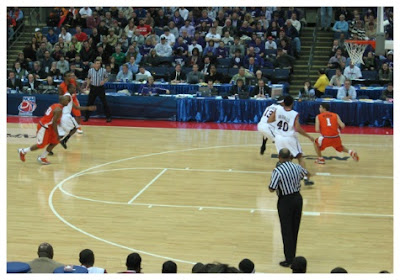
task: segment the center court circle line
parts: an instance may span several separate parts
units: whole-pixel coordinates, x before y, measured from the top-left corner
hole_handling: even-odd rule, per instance
[[[194,264],[197,262],[194,262],[172,258],[165,256],[159,255],[129,247],[99,237],[87,232],[72,224],[66,220],[58,213],[53,204],[53,198],[54,194],[57,190],[61,188],[64,183],[88,171],[101,167],[112,164],[130,160],[134,159],[147,157],[166,154],[172,153],[193,151],[209,149],[227,148],[236,147],[240,147],[257,146],[254,144],[250,145],[237,145],[215,146],[209,147],[193,148],[178,150],[174,150],[148,154],[130,157],[105,163],[91,167],[71,175],[60,182],[53,188],[49,196],[48,201],[49,206],[54,215],[61,221],[73,229],[87,236],[110,245],[131,251],[135,251],[147,255],[173,261],[190,264]]]

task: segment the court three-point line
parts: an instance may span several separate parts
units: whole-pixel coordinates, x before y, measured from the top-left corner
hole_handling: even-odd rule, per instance
[[[129,204],[133,203],[140,195],[156,181],[157,181],[157,179],[163,175],[168,169],[166,168],[164,169],[151,181],[135,195],[128,203]]]

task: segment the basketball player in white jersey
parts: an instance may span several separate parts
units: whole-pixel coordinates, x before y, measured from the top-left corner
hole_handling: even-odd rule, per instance
[[[276,123],[275,134],[275,143],[278,153],[281,149],[285,148],[289,149],[293,157],[297,159],[300,165],[304,168],[306,168],[304,160],[302,156],[302,151],[297,135],[296,131],[302,135],[310,139],[313,144],[314,138],[305,132],[301,127],[298,118],[298,112],[292,110],[294,104],[294,100],[292,96],[287,96],[284,98],[283,107],[279,106],[271,115],[268,120],[268,123]],[[306,176],[304,179],[305,185],[310,185],[314,184],[311,180],[310,182]]]
[[[275,111],[278,106],[282,105],[284,97],[280,96],[278,99],[277,104],[272,104],[266,108],[259,123],[257,124],[257,128],[259,132],[263,134],[263,140],[262,145],[260,149],[260,154],[263,155],[265,151],[266,147],[266,142],[270,139],[275,142],[275,136],[274,134],[276,123],[268,123],[268,119],[271,114]]]
[[[63,107],[61,121],[58,127],[58,133],[60,138],[64,138],[59,142],[66,150],[67,148],[66,144],[69,139],[77,130],[79,126],[76,120],[71,114],[73,108],[79,110],[87,110],[92,111],[96,110],[96,106],[91,106],[87,107],[83,106],[79,106],[79,107],[75,105],[72,98],[72,94],[76,94],[76,88],[74,84],[68,84],[68,91],[63,96],[68,96],[69,100],[68,105]]]

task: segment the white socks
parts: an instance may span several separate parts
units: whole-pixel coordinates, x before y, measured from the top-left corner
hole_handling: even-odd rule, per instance
[[[22,149],[23,153],[25,154],[31,151],[30,147]]]
[[[47,150],[45,150],[40,157],[42,158],[46,158],[48,154]]]

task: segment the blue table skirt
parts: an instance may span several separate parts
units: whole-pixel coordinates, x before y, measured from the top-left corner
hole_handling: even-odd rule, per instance
[[[162,119],[167,120],[207,122],[230,123],[258,123],[266,107],[272,104],[273,100],[235,100],[203,98],[146,97],[140,96],[107,96],[107,100],[111,109],[112,116],[118,118]],[[383,126],[388,123],[393,126],[393,103],[338,102],[330,101],[331,111],[338,113],[346,125],[361,126]],[[25,97],[34,98],[35,109],[31,115],[36,116],[43,116],[44,113],[51,104],[58,102],[58,95],[46,95],[36,94],[32,95],[16,94],[7,94],[7,115],[22,115],[18,108]],[[319,106],[323,100],[316,101],[307,101],[295,102],[294,109],[299,112],[299,119],[302,124],[314,121],[316,115],[319,114]],[[95,103],[97,106],[97,111],[92,113],[93,116],[104,116],[103,106],[98,98]],[[78,98],[82,106],[87,105],[88,95],[79,95]]]
[[[204,99],[177,99],[177,121],[187,121],[227,123],[258,123],[266,107],[273,103],[271,100],[226,100]],[[384,126],[387,120],[393,126],[393,104],[353,102],[349,103],[345,102],[334,102],[330,102],[331,111],[338,113],[345,124],[355,126]],[[313,121],[319,112],[319,106],[323,101],[303,101],[299,102],[295,102],[294,109],[299,112],[299,120],[302,124]]]

